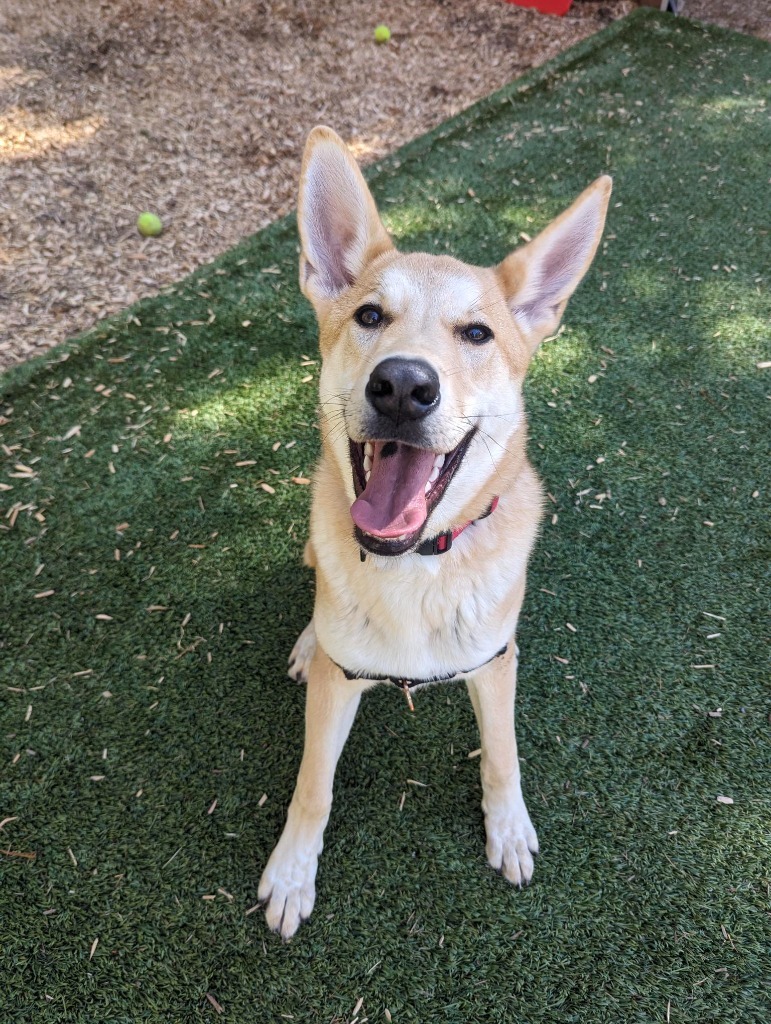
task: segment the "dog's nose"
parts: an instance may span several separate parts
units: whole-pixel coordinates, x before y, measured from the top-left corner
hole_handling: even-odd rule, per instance
[[[376,410],[397,424],[404,421],[421,419],[438,407],[440,400],[440,383],[436,371],[425,360],[391,357],[380,362],[372,372],[365,390],[367,399]]]

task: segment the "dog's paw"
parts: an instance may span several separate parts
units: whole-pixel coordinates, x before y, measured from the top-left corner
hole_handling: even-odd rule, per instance
[[[319,856],[307,849],[283,849],[281,840],[270,858],[259,883],[258,899],[265,904],[266,921],[270,929],[280,934],[284,941],[288,941],[296,932],[302,922],[310,916],[315,902],[315,878]]]
[[[289,677],[298,682],[307,682],[309,668],[316,649],[317,642],[313,618],[309,623],[300,635],[294,646],[290,655],[288,673]]]
[[[486,818],[487,845],[486,850],[489,863],[496,870],[502,873],[508,881],[520,887],[530,882],[534,868],[534,856],[539,852],[538,839],[522,797],[519,796],[506,804],[487,811]]]

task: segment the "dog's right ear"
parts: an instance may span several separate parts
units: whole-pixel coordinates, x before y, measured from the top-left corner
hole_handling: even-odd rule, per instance
[[[298,223],[302,246],[300,261],[300,283],[303,293],[318,310],[351,286],[372,259],[393,247],[379,216],[373,199],[356,161],[338,135],[327,127],[320,126],[313,129],[306,143],[301,172],[298,211]]]

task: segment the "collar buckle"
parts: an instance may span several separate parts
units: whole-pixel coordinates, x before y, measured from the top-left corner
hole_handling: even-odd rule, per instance
[[[417,553],[423,556],[429,556],[443,554],[451,549],[453,541],[453,531],[449,531],[441,533],[430,539],[425,541],[416,549]]]

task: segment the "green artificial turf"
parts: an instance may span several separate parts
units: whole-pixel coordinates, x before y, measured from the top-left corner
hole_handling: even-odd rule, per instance
[[[176,286],[0,380],[2,472],[0,552],[2,748],[0,866],[2,872],[0,1022],[186,1022],[218,1018],[238,1022],[324,1022],[357,1020],[455,1024],[502,1022],[758,1022],[769,1019],[771,965],[767,523],[768,445],[768,304],[762,292],[769,264],[767,191],[769,140],[764,104],[771,68],[767,43],[644,12],[620,23],[408,146],[369,174],[387,223],[401,244],[491,263],[544,225],[599,173],[609,170],[616,185],[603,249],[568,311],[565,331],[535,359],[527,389],[534,459],[552,498],[532,567],[520,631],[519,735],[525,794],[543,846],[533,885],[520,893],[485,866],[475,723],[464,687],[446,686],[419,693],[411,716],[397,690],[380,688],[366,698],[341,761],[313,918],[284,946],[253,908],[260,871],[281,830],[301,752],[304,692],[285,678],[286,654],[311,613],[313,580],[301,563],[310,495],[303,483],[317,455],[313,314],[296,289],[296,222],[283,219]]]

